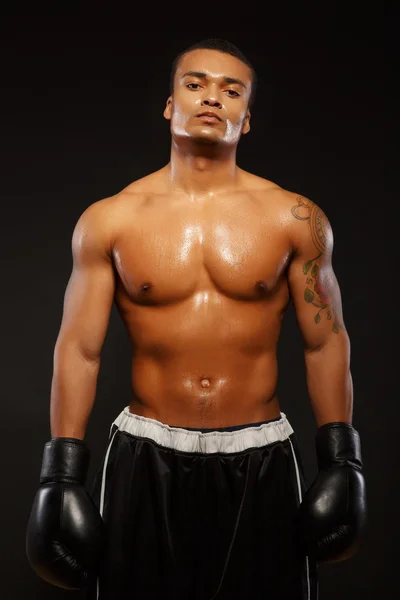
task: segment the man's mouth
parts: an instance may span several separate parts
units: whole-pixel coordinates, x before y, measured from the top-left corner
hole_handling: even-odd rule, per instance
[[[206,122],[212,123],[221,121],[221,120],[217,114],[210,111],[206,111],[197,115],[197,118],[199,118]]]

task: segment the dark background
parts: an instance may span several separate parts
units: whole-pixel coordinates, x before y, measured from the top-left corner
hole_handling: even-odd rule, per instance
[[[169,68],[176,53],[204,37],[223,37],[235,43],[252,60],[260,80],[250,133],[241,140],[238,151],[238,166],[315,200],[327,214],[336,237],[333,264],[341,288],[345,321],[352,345],[352,371],[354,387],[354,426],[360,431],[369,503],[369,525],[362,548],[354,558],[341,563],[320,566],[320,600],[386,599],[395,582],[400,530],[398,505],[400,500],[397,438],[399,409],[395,372],[398,343],[394,334],[398,310],[392,283],[399,264],[394,185],[395,138],[392,134],[398,111],[392,95],[396,76],[395,37],[381,14],[358,15],[350,21],[348,13],[292,14],[289,8],[285,19],[262,26],[259,17],[237,18],[236,27],[202,27],[207,7],[197,7],[196,27],[190,20],[183,27],[148,27],[139,19],[114,24],[76,17],[5,17],[1,22],[2,90],[1,144],[2,210],[2,379],[1,526],[0,587],[3,600],[81,598],[80,592],[65,592],[42,582],[28,566],[24,549],[25,528],[38,480],[44,443],[50,438],[49,406],[53,351],[61,320],[64,293],[72,267],[70,245],[74,223],[89,204],[119,191],[133,180],[165,165],[169,159],[169,123],[161,116],[168,93]],[[127,337],[117,313],[113,308],[99,376],[96,401],[86,435],[92,454],[89,483],[104,453],[110,423],[129,401],[130,354]],[[279,346],[279,394],[282,408],[297,433],[309,481],[317,474],[314,447],[315,423],[307,394],[301,340],[291,308],[284,323]]]

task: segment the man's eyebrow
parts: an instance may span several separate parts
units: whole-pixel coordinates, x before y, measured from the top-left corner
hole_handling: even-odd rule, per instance
[[[196,77],[201,79],[205,79],[207,78],[207,74],[203,72],[191,71],[187,71],[182,75],[182,79],[187,76]],[[236,84],[238,84],[242,86],[246,89],[246,85],[245,84],[241,79],[229,77],[224,77],[223,79],[225,83]]]

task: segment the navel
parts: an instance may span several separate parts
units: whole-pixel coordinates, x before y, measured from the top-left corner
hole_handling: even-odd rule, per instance
[[[208,388],[210,385],[210,380],[207,378],[203,378],[200,383],[203,388]]]

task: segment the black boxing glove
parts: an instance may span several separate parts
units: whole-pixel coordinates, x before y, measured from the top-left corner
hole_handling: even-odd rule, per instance
[[[58,587],[73,590],[80,589],[88,585],[98,574],[99,563],[105,548],[106,538],[104,523],[96,506],[84,488],[90,457],[89,449],[83,440],[72,438],[54,438],[45,444],[40,479],[40,487],[35,497],[27,528],[26,541],[26,555],[33,569],[42,579]]]
[[[318,562],[338,562],[351,557],[357,552],[366,521],[367,515],[365,480],[362,471],[362,464],[359,434],[352,425],[344,422],[334,422],[323,425],[318,429],[315,440],[319,474],[305,494],[299,509],[300,538],[303,551]]]

